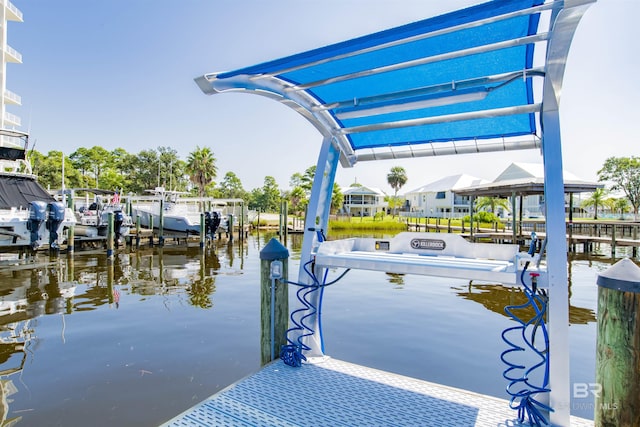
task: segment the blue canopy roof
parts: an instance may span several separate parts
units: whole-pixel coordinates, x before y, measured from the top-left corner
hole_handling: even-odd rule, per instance
[[[209,74],[196,78],[202,90],[209,94],[232,90],[248,91],[273,98],[292,107],[313,123],[325,137],[330,137],[341,151],[343,165],[354,165],[357,161],[393,157],[462,153],[539,147],[540,139],[537,131],[541,104],[536,100],[534,79],[544,77],[544,67],[534,67],[534,47],[548,39],[549,32],[539,32],[540,15],[560,8],[562,2],[546,3],[542,0],[496,0],[451,13],[287,57],[232,71]]]

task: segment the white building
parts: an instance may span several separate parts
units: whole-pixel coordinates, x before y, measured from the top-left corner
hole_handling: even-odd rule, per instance
[[[343,205],[341,212],[351,216],[373,216],[379,212],[386,212],[388,204],[385,200],[386,194],[377,188],[362,186],[354,186],[341,189],[344,198]]]
[[[22,22],[22,13],[8,0],[0,0],[0,38],[2,62],[0,73],[0,129],[4,130],[0,140],[0,172],[17,172],[23,164],[26,168],[26,172],[30,172],[29,164],[24,163],[25,143],[24,134],[19,133],[14,136],[11,131],[17,131],[21,124],[21,118],[7,110],[9,106],[21,106],[21,97],[7,89],[7,63],[22,63],[22,55],[10,46],[7,42],[7,25],[9,21]]]
[[[14,105],[21,106],[21,97],[7,89],[7,63],[22,63],[22,55],[8,44],[7,39],[7,25],[9,21],[23,22],[22,12],[18,9],[8,0],[0,0],[1,4],[0,9],[0,43],[2,47],[2,68],[0,71],[0,104],[2,110],[0,116],[0,128],[7,129],[18,129],[21,125],[21,118],[7,111],[7,106]]]
[[[460,174],[446,177],[432,183],[420,187],[405,194],[406,203],[404,209],[408,216],[419,217],[459,218],[469,214],[469,196],[458,196],[454,193],[456,189],[474,186],[487,183],[490,181],[464,174]]]

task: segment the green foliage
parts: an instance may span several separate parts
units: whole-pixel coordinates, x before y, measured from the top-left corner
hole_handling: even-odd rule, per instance
[[[340,188],[338,184],[334,182],[332,197],[331,204],[331,211],[334,212],[338,211],[342,206],[344,202],[344,194],[342,193]]]
[[[300,215],[304,213],[308,204],[308,199],[303,188],[299,186],[297,186],[287,194],[287,198],[289,202],[289,207],[291,213]]]
[[[205,197],[206,193],[205,190],[207,186],[213,182],[217,175],[216,159],[210,148],[197,146],[195,150],[189,154],[186,166],[186,171],[189,175],[190,180],[196,185],[200,197]]]
[[[389,231],[391,232],[406,231],[407,227],[406,223],[400,222],[386,215],[383,219],[376,219],[369,217],[358,218],[356,221],[349,217],[345,220],[329,220],[329,231],[343,231],[347,230],[352,231]]]
[[[393,166],[387,176],[387,181],[390,186],[394,189],[396,195],[400,188],[405,185],[408,179],[404,168],[399,166]]]
[[[478,211],[487,210],[492,213],[495,213],[498,206],[508,211],[510,210],[509,202],[506,198],[492,197],[479,197],[475,199],[475,207]]]
[[[59,151],[51,151],[45,156],[36,151],[32,152],[30,156],[30,161],[33,173],[38,176],[39,183],[45,188],[58,189],[62,187],[62,163],[63,153]],[[79,172],[74,168],[71,160],[65,156],[65,178],[64,183],[66,188],[79,187],[82,182],[82,178]]]
[[[634,212],[637,216],[640,205],[640,157],[632,156],[630,157],[620,157],[622,158],[611,157],[606,160],[602,168],[598,172],[599,181],[610,182],[610,191],[623,191],[625,195],[633,207]]]
[[[289,182],[291,189],[282,196],[288,201],[291,213],[302,215],[306,212],[308,205],[315,176],[316,170],[316,166],[309,166],[303,174],[297,172],[292,175]],[[332,193],[331,208],[332,213],[338,211],[342,206],[344,201],[344,197],[338,184],[334,182]]]
[[[187,173],[187,163],[179,159],[175,149],[168,147],[158,147],[159,159],[158,179],[161,186],[171,190],[181,191],[185,190],[187,186],[187,182],[184,177]],[[216,176],[217,170],[215,166],[216,159],[211,152],[211,158],[206,159],[211,163],[208,170],[209,173],[214,172],[210,177],[212,180],[205,185],[211,184]]]
[[[396,196],[385,196],[384,199],[388,204],[389,208],[393,209],[394,212],[396,212],[397,208],[403,206],[405,201],[406,200],[402,197]]]
[[[264,180],[264,184],[262,188],[252,190],[248,203],[249,209],[253,209],[262,212],[279,212],[281,199],[280,192],[275,178],[271,176],[266,176]]]
[[[478,223],[487,224],[492,224],[500,221],[498,216],[491,212],[483,211],[478,212],[474,213],[473,218],[474,222]],[[470,216],[466,215],[462,219],[464,223],[470,223]]]
[[[224,177],[219,187],[219,198],[240,198],[244,199],[248,196],[242,185],[241,181],[234,172],[227,172]]]
[[[399,166],[395,166],[391,168],[390,172],[387,176],[387,181],[390,186],[394,189],[394,199],[397,199],[397,194],[399,190],[408,180],[405,169]],[[394,216],[396,213],[398,209],[394,208]]]
[[[608,194],[607,190],[599,188],[593,192],[589,198],[584,200],[581,205],[583,207],[594,207],[594,219],[598,219],[598,208],[604,206],[607,194]]]

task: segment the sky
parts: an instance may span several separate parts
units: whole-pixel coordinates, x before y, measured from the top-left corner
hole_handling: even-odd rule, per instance
[[[7,65],[7,88],[22,97],[22,106],[8,109],[22,118],[22,129],[31,133],[30,144],[43,154],[55,149],[68,155],[81,147],[123,148],[131,153],[171,146],[184,161],[196,147],[210,147],[217,160],[219,182],[229,170],[237,174],[246,190],[263,186],[265,176],[273,176],[282,190],[288,189],[291,176],[316,164],[322,140],[318,131],[302,117],[285,106],[262,97],[237,93],[205,96],[192,79],[206,73],[233,70],[416,21],[482,2],[471,0],[172,0],[11,0],[24,13],[23,23],[9,22],[7,43],[23,55],[23,63]],[[560,107],[564,169],[584,180],[597,182],[597,172],[608,157],[640,156],[640,80],[636,76],[640,67],[640,57],[637,53],[640,28],[634,21],[640,14],[640,0],[600,0],[588,9],[576,31],[568,59]],[[403,166],[409,179],[400,192],[404,193],[449,175],[464,173],[488,180],[493,180],[513,162],[542,163],[538,150],[521,151],[358,163],[352,168],[339,168],[335,181],[342,187],[356,182],[394,194],[385,177],[393,166]]]

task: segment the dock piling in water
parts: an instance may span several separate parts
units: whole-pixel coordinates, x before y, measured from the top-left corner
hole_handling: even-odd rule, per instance
[[[136,217],[136,238],[135,236],[136,244],[136,249],[139,248],[140,244],[140,237],[141,221],[141,217],[139,213]]]
[[[114,252],[114,215],[112,211],[108,213],[107,236],[107,257],[112,259]]]
[[[163,230],[164,224],[164,200],[162,199],[160,200],[159,219],[159,225],[158,223],[159,231],[158,244],[161,246],[165,245],[164,244],[164,228]]]
[[[272,238],[260,252],[261,268],[261,364],[264,365],[277,358],[281,347],[286,344],[286,333],[288,326],[288,317],[289,313],[288,302],[288,263],[289,251],[277,239]],[[280,266],[275,266],[271,267],[274,262],[280,262]]]
[[[200,216],[200,238],[199,245],[200,249],[203,249],[205,245],[206,232],[205,219],[205,213],[201,211]]]
[[[598,322],[596,352],[596,382],[593,391],[595,398],[595,424],[599,426],[623,426],[640,425],[640,268],[626,257],[598,276],[598,307],[597,316]]]

